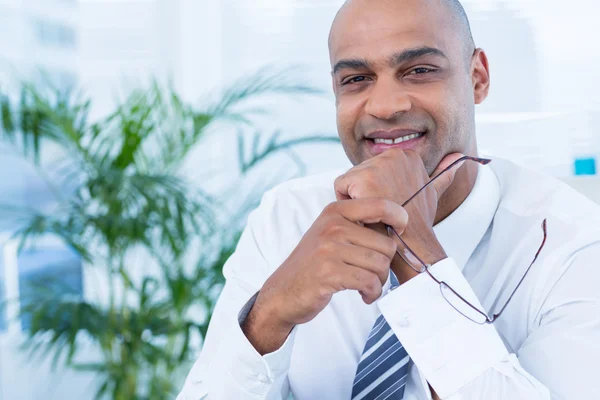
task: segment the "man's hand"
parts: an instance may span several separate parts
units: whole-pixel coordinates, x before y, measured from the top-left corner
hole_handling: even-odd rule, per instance
[[[399,233],[405,232],[408,216],[404,208],[393,201],[375,198],[336,201],[327,206],[313,224],[287,259],[267,280],[260,291],[253,307],[242,326],[243,331],[258,352],[262,355],[277,350],[284,342],[295,325],[310,321],[328,305],[334,293],[348,289],[359,291],[365,303],[370,304],[377,300],[389,275],[390,265],[396,250],[394,239],[361,225],[366,224],[384,223],[393,227]]]
[[[418,190],[450,164],[464,155],[456,153],[445,156],[430,178],[427,173],[421,158],[416,152],[397,149],[390,149],[368,160],[351,169],[346,173],[336,179],[335,184],[336,198],[341,199],[361,199],[374,197],[387,199],[402,204]],[[433,264],[447,257],[445,252],[434,234],[433,227],[439,199],[453,181],[457,166],[439,178],[410,202],[406,207],[410,219],[402,238],[417,255],[427,263]],[[401,283],[416,275],[412,269],[408,268],[402,259],[396,257],[392,267]],[[386,232],[383,224],[375,224],[370,227],[382,233]]]

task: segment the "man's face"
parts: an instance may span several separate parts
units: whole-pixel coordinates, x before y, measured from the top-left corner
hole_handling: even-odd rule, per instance
[[[467,50],[463,36],[447,6],[441,0],[355,0],[345,5],[334,22],[330,38],[330,54],[334,91],[336,98],[338,132],[347,156],[355,166],[391,147],[416,150],[420,155],[430,175],[446,153],[458,152],[473,155],[476,151],[474,120],[474,102],[484,100],[474,92],[476,78],[472,66],[472,53]]]

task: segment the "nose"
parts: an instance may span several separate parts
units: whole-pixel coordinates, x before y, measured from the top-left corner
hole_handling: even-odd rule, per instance
[[[365,108],[365,112],[376,118],[384,120],[390,120],[398,114],[407,112],[411,109],[412,105],[410,96],[406,92],[398,83],[390,80],[378,80],[372,87]]]

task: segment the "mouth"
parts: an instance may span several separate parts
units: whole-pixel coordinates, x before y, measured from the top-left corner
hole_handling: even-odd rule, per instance
[[[405,150],[411,149],[415,149],[426,134],[426,132],[420,132],[412,130],[396,130],[392,131],[377,131],[371,133],[365,137],[369,151],[372,155],[376,155],[390,148],[401,148]]]

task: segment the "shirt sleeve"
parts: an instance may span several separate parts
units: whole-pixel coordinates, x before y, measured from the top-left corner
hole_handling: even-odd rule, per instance
[[[600,353],[600,242],[586,246],[574,254],[562,265],[555,267],[554,277],[546,283],[547,290],[535,321],[536,328],[530,333],[518,350],[519,364],[548,387],[552,399],[600,399],[599,361]]]
[[[276,400],[288,398],[289,386],[287,377],[296,329],[294,328],[281,348],[272,353],[262,356],[255,350],[242,331],[240,324],[245,318],[253,305],[259,290],[271,272],[259,243],[268,243],[271,228],[269,215],[265,215],[264,210],[272,209],[270,193],[264,196],[261,206],[249,216],[248,224],[241,237],[235,251],[225,264],[223,270],[226,280],[224,288],[216,304],[203,346],[199,357],[188,375],[183,388],[176,400],[222,400],[237,399]]]
[[[425,391],[429,394],[428,383],[442,399],[462,400],[473,399],[549,399],[548,389],[525,370],[514,355],[509,353],[492,324],[478,325],[455,310],[441,294],[440,287],[428,274],[423,273],[392,290],[378,301],[379,308],[422,375]],[[430,271],[438,280],[446,282],[472,304],[482,310],[477,297],[452,258],[448,258],[430,267]]]

